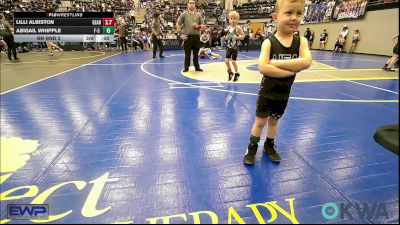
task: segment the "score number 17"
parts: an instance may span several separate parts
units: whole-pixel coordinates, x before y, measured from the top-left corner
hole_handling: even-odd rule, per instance
[[[103,18],[103,26],[114,26],[114,18]]]

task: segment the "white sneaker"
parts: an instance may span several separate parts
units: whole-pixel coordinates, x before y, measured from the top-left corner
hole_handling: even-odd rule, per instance
[[[51,52],[47,54],[49,55],[47,56],[53,56],[53,53]]]
[[[62,48],[61,50],[60,48],[59,53],[62,54],[64,50]]]

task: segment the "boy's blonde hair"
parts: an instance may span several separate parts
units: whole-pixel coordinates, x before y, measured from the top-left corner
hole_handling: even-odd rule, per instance
[[[228,18],[231,18],[233,16],[238,18],[239,21],[240,17],[240,16],[238,12],[236,11],[231,11],[228,16]]]
[[[305,5],[305,0],[277,0],[275,5],[274,12],[274,13],[278,13],[280,9],[282,4],[284,3],[282,2],[298,3]]]

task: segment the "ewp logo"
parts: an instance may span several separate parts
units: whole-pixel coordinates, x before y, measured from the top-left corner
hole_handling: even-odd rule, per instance
[[[8,219],[21,220],[27,219],[32,220],[30,219],[41,220],[47,220],[49,215],[49,206],[46,204],[8,204],[7,207],[7,215]]]

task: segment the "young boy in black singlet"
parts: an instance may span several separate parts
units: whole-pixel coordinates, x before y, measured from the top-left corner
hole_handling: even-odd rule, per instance
[[[287,105],[290,93],[291,87],[295,79],[295,75],[302,70],[309,68],[312,62],[312,58],[308,46],[307,38],[294,35],[294,31],[298,29],[303,15],[305,2],[304,0],[277,0],[273,17],[278,31],[268,39],[266,39],[263,43],[259,59],[259,72],[264,75],[262,79],[257,101],[256,118],[251,133],[250,142],[243,160],[245,164],[255,164],[255,158],[263,128],[268,122],[267,134],[267,138],[264,144],[264,151],[273,162],[280,162],[281,158],[277,152],[274,142],[278,126],[278,120],[282,117]]]
[[[240,75],[236,61],[238,53],[238,49],[240,40],[243,40],[245,36],[243,31],[241,27],[237,25],[240,18],[239,12],[233,11],[229,13],[229,21],[230,25],[226,28],[228,28],[227,34],[225,39],[227,43],[225,63],[227,67],[228,77],[228,81],[232,80],[233,77],[233,82],[236,82],[239,78]],[[233,74],[230,64],[231,62],[234,68],[235,72]]]

